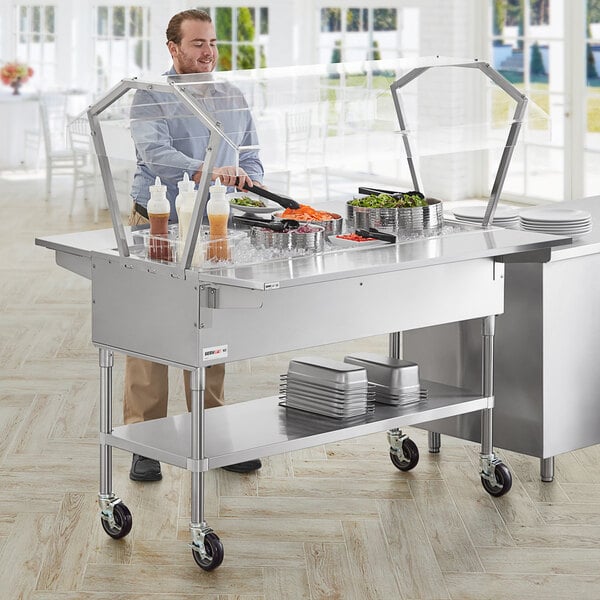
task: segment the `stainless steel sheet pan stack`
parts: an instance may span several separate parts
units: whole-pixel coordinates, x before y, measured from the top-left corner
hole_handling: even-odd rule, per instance
[[[370,353],[356,353],[358,354],[347,355],[344,360],[346,363],[365,368],[369,383],[373,386],[375,402],[399,406],[414,403],[426,399],[427,391],[420,386],[419,369],[417,363],[406,360]]]
[[[366,370],[362,367],[330,359],[318,357],[302,357],[290,361],[287,373],[281,376],[280,395],[283,406],[336,418],[347,418],[368,414],[374,411],[373,393],[368,383]]]

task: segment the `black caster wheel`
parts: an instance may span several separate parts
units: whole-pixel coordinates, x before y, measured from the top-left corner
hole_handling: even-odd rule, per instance
[[[495,497],[500,497],[507,493],[512,488],[512,476],[507,466],[501,462],[495,465],[494,470],[495,484],[483,477],[481,477],[482,484],[486,492]]]
[[[119,502],[113,506],[113,515],[115,524],[114,527],[110,525],[108,521],[103,518],[101,519],[102,527],[109,536],[115,539],[119,539],[124,537],[130,533],[132,526],[132,516],[127,506]]]
[[[202,556],[197,550],[192,549],[192,553],[195,561],[199,567],[206,571],[211,571],[221,565],[224,557],[224,551],[223,546],[218,536],[214,533],[207,533],[204,538],[204,547],[205,545],[206,556]]]
[[[414,468],[418,464],[419,458],[419,452],[415,442],[409,438],[405,438],[402,443],[402,449],[404,456],[408,458],[406,459],[397,456],[393,451],[390,451],[390,458],[395,467],[402,471],[408,471]]]

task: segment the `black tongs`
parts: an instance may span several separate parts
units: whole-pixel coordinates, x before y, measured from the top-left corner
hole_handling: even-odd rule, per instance
[[[282,232],[291,229],[297,229],[300,225],[299,221],[293,219],[269,220],[247,216],[238,216],[233,216],[233,221],[242,224],[265,228],[278,232]]]
[[[367,229],[356,229],[355,234],[365,238],[372,238],[376,239],[390,243],[396,243],[396,236],[392,234],[381,232],[374,228]]]
[[[415,191],[402,192],[382,189],[361,186],[357,189],[359,194],[372,195],[387,194],[393,197],[400,197],[406,195],[417,195],[424,199],[424,196],[421,192]]]
[[[273,201],[285,208],[297,209],[301,206],[297,201],[293,200],[291,197],[275,193],[257,185],[249,187],[246,184],[242,189],[246,190],[257,195]]]

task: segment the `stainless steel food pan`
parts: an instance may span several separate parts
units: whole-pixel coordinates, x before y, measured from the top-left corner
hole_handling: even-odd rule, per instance
[[[274,248],[284,250],[290,250],[297,249],[311,251],[322,251],[324,246],[323,227],[311,224],[311,232],[302,233],[292,230],[285,232],[279,232],[260,227],[251,227],[251,241],[254,246],[265,248]]]
[[[426,197],[427,206],[423,207],[403,208],[374,208],[354,206],[347,203],[347,219],[354,229],[373,227],[381,231],[392,233],[400,231],[408,233],[441,229],[443,225],[443,209],[441,200]]]
[[[288,368],[288,378],[298,375],[311,377],[319,379],[325,383],[336,384],[343,384],[347,385],[361,383],[367,383],[367,373],[364,367],[354,365],[344,362],[326,358],[318,357],[300,357],[290,361]]]
[[[315,221],[309,221],[297,220],[302,224],[317,225],[323,227],[325,235],[339,235],[343,229],[343,216],[336,213],[330,213],[337,218],[332,219]],[[276,220],[284,218],[282,210],[273,215],[274,219]]]
[[[376,403],[387,404],[397,406],[402,406],[426,400],[427,396],[427,391],[416,386],[413,391],[403,393],[393,394],[387,393],[388,388],[385,386],[379,386],[375,385],[374,399]]]
[[[324,380],[318,376],[303,375],[296,373],[289,373],[279,376],[284,383],[304,386],[312,389],[325,390],[329,392],[342,393],[364,393],[368,388],[368,382],[366,378],[366,372],[363,380],[352,383],[338,383],[328,380]]]
[[[347,363],[365,368],[369,382],[381,386],[385,386],[390,393],[418,389],[420,384],[419,375],[419,369],[417,363],[374,353],[358,353],[356,354],[348,355],[343,359]]]
[[[348,388],[344,391],[328,386],[316,386],[310,385],[290,379],[281,384],[281,388],[286,389],[288,393],[292,392],[311,395],[317,397],[325,397],[334,401],[351,402],[357,400],[364,399],[365,395],[369,393],[370,388],[366,385],[356,389],[352,388]]]

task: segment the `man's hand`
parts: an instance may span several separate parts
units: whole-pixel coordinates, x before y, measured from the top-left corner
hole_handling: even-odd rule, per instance
[[[234,186],[241,190],[245,189],[245,186],[251,187],[257,182],[253,182],[246,172],[241,167],[227,166],[213,169],[211,176],[211,180],[214,181],[218,178],[220,179],[222,185],[230,186]],[[192,178],[197,185],[199,183],[202,175],[202,170],[198,170]]]

